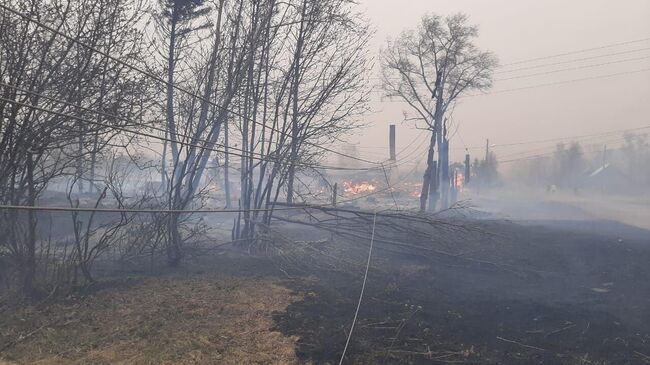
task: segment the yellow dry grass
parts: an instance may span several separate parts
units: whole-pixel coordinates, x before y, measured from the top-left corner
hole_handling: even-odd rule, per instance
[[[285,336],[272,330],[273,325],[272,314],[277,311],[284,311],[291,302],[297,299],[289,290],[267,279],[202,277],[189,278],[149,278],[123,289],[106,289],[88,297],[69,300],[63,304],[55,304],[42,311],[30,308],[14,314],[14,318],[2,332],[3,340],[41,328],[37,333],[0,354],[0,364],[24,363],[49,365],[68,364],[296,364],[297,360],[294,349],[297,338]]]

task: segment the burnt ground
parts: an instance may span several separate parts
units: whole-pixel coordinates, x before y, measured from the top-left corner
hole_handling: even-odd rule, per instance
[[[375,243],[366,289],[345,364],[646,364],[650,362],[650,232],[613,222],[580,220],[513,222],[489,217],[479,220],[469,218],[459,222],[473,227],[468,234],[430,237],[435,251],[404,250],[385,243]],[[168,363],[201,364],[338,364],[358,301],[369,241],[363,240],[330,239],[330,234],[301,226],[279,224],[274,228],[289,239],[279,252],[271,250],[256,256],[236,250],[196,255],[178,270],[149,273],[137,267],[119,268],[105,284],[45,305],[16,309],[0,306],[0,363],[83,364],[111,363],[142,364]],[[396,238],[408,244],[412,237]]]
[[[612,222],[602,221],[525,222],[519,223],[487,220],[480,222],[481,229],[490,235],[478,235],[473,249],[457,255],[433,255],[395,254],[377,245],[358,320],[345,363],[362,364],[420,364],[443,363],[486,364],[637,364],[650,363],[650,267],[650,232]],[[289,306],[286,312],[274,317],[283,334],[299,336],[297,353],[301,360],[321,364],[338,363],[355,310],[362,279],[361,271],[351,274],[328,270],[312,270],[317,280],[290,282],[294,291],[314,293]]]

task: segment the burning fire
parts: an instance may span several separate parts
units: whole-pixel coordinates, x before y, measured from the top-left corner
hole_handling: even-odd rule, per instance
[[[419,198],[421,194],[421,190],[422,184],[418,182],[406,182],[402,185],[404,185],[404,190],[408,191],[409,196],[413,198]]]
[[[462,173],[457,173],[455,181],[455,186],[459,191],[463,191],[464,185],[464,174]]]
[[[362,193],[371,193],[377,190],[377,186],[370,182],[366,182],[356,183],[349,181],[343,182],[343,184],[345,193],[356,195]]]

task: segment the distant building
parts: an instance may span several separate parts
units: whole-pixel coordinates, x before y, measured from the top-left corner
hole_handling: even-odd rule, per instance
[[[607,192],[624,192],[634,188],[629,177],[621,170],[612,164],[606,162],[605,164],[594,169],[588,172],[584,178],[580,187],[585,189],[602,191]]]

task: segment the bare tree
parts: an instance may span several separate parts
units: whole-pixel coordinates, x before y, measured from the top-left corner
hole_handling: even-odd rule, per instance
[[[369,30],[364,20],[356,13],[352,2],[340,0],[314,1],[300,0],[291,3],[269,2],[281,16],[276,16],[265,26],[259,46],[258,55],[249,66],[246,91],[238,100],[246,117],[240,119],[240,131],[246,156],[241,165],[241,191],[240,206],[246,210],[235,224],[235,238],[254,238],[256,225],[270,225],[272,211],[259,212],[261,208],[272,209],[286,188],[286,201],[293,204],[297,172],[314,169],[324,151],[319,145],[336,140],[356,126],[356,117],[365,110],[367,98],[366,71],[369,67],[366,52]]]
[[[199,194],[206,185],[204,169],[213,158],[223,159],[227,206],[230,206],[229,168],[232,155],[239,157],[240,184],[239,207],[244,210],[235,224],[235,237],[252,237],[257,221],[270,221],[269,214],[260,214],[258,210],[264,207],[272,207],[286,187],[288,196],[293,196],[293,181],[297,168],[308,168],[323,155],[318,143],[333,141],[355,125],[354,119],[364,108],[367,95],[362,92],[366,65],[365,48],[368,38],[368,28],[352,10],[354,4],[346,0],[313,1],[301,0],[285,2],[270,0],[253,2],[242,0],[215,1],[214,9],[207,12],[197,10],[188,14],[201,14],[198,18],[188,18],[186,40],[162,57],[168,71],[170,56],[182,56],[183,63],[176,62],[172,78],[167,78],[167,99],[164,111],[172,154],[172,169],[166,191],[166,207],[177,210],[201,204]],[[181,215],[170,214],[168,231],[169,263],[176,264],[181,259],[184,238],[178,223]],[[168,17],[162,17],[162,39],[171,47]],[[201,15],[214,20],[215,25],[208,32],[202,25]]]
[[[134,155],[145,149],[156,158],[162,154],[163,189],[155,189],[156,199],[146,204],[175,211],[200,208],[212,175],[206,173],[210,161],[239,158],[241,193],[238,200],[242,213],[236,224],[235,235],[253,239],[257,226],[268,226],[277,199],[286,191],[291,202],[302,171],[315,170],[325,151],[318,145],[334,141],[357,125],[356,117],[365,110],[368,27],[349,0],[261,0],[158,0],[151,25],[140,20],[140,0],[31,0],[26,2],[10,1],[9,6],[18,10],[0,10],[0,116],[0,202],[6,205],[35,206],[52,181],[72,179],[75,191],[69,190],[68,198],[74,209],[80,192],[99,190],[93,200],[96,206],[112,201],[125,208],[129,205],[114,184],[107,184],[108,176],[101,176],[102,167],[110,166],[117,150]],[[32,292],[37,268],[38,214],[33,210],[18,214],[6,210],[2,214],[0,255],[10,256],[21,273],[25,292]],[[97,215],[72,214],[75,240],[75,265],[89,282],[93,278],[88,268],[113,237],[124,237],[133,218],[124,216],[112,228],[98,225]],[[162,235],[155,237],[151,252],[163,241],[169,264],[180,263],[183,243],[196,237],[191,215],[164,211],[149,222],[136,223],[164,229]],[[153,28],[157,29],[155,43],[161,51],[144,59],[141,34]],[[159,91],[150,86],[158,81]]]
[[[227,118],[231,117],[231,104],[243,85],[246,75],[246,66],[252,58],[254,48],[258,42],[263,24],[272,16],[271,12],[259,13],[257,18],[246,17],[249,7],[260,8],[259,4],[251,5],[245,0],[219,1],[215,9],[201,8],[203,2],[196,1],[188,2],[178,0],[168,4],[191,4],[194,10],[186,10],[186,20],[183,43],[169,41],[169,50],[167,58],[167,98],[165,112],[172,155],[172,169],[166,185],[166,206],[175,210],[182,210],[199,203],[198,195],[201,191],[206,166],[216,152],[223,125]],[[179,226],[181,215],[174,213],[169,218],[167,243],[169,264],[176,265],[181,261],[183,236]],[[183,67],[179,67],[176,59],[170,64],[171,57],[179,57],[182,50],[184,55]],[[205,45],[207,39],[212,39],[208,52],[202,52],[200,45]],[[165,24],[168,37],[172,38],[173,23]],[[216,19],[216,26],[210,21],[204,22],[199,19],[202,15]],[[196,92],[186,90],[202,90]],[[173,67],[174,72],[168,72]]]
[[[147,194],[128,198],[124,191],[133,167],[119,164],[120,158],[115,153],[106,167],[106,171],[101,192],[95,200],[93,208],[100,208],[107,200],[123,211],[104,215],[99,218],[97,210],[85,213],[77,211],[71,211],[71,216],[73,228],[74,246],[72,253],[72,260],[73,274],[71,279],[73,284],[77,283],[77,270],[80,270],[86,282],[94,282],[92,271],[93,264],[100,256],[126,239],[130,233],[125,227],[135,220],[137,213],[127,211],[140,208],[149,202],[150,198]],[[73,198],[72,191],[78,180],[74,179],[70,185],[67,196],[72,208],[79,208],[80,203],[78,198]]]
[[[51,180],[75,174],[80,179],[86,161],[97,157],[99,153],[121,139],[118,129],[131,125],[130,118],[138,108],[133,102],[134,96],[142,93],[143,80],[121,65],[108,65],[105,57],[90,48],[112,49],[115,56],[130,62],[138,62],[139,33],[136,29],[138,4],[124,0],[95,0],[83,3],[70,0],[45,1],[32,0],[24,2],[7,2],[8,7],[17,11],[0,10],[0,99],[0,200],[3,204],[34,206]],[[25,215],[12,212],[3,212],[2,225],[6,231],[0,244],[1,248],[10,252],[23,276],[23,289],[26,294],[32,294],[37,262],[37,213],[30,210]],[[22,18],[19,14],[26,14],[45,23],[52,31]],[[88,42],[90,46],[79,46],[78,40]],[[69,38],[61,36],[55,32],[65,33]]]
[[[166,53],[164,53],[166,77],[166,95],[165,112],[167,132],[164,136],[176,141],[177,129],[175,111],[175,95],[174,84],[176,80],[177,63],[181,60],[183,53],[188,47],[188,41],[194,33],[209,27],[208,23],[201,22],[199,18],[209,13],[210,8],[205,5],[205,0],[159,0],[159,8],[154,17],[163,42],[166,42]],[[167,180],[166,165],[166,152],[167,144],[165,140],[162,158],[161,174],[163,183]],[[179,144],[171,142],[172,159],[178,158]]]
[[[475,90],[485,90],[491,86],[491,75],[498,62],[492,53],[479,50],[473,42],[478,35],[478,28],[468,23],[468,17],[463,14],[456,14],[444,18],[438,15],[427,15],[423,17],[420,26],[414,31],[405,31],[394,41],[389,41],[381,56],[383,88],[387,97],[401,100],[408,104],[415,115],[415,119],[424,122],[425,127],[431,134],[427,156],[427,167],[424,175],[420,201],[420,211],[425,211],[428,203],[430,211],[435,208],[438,193],[437,189],[439,185],[445,198],[449,187],[448,164],[448,145],[445,141],[445,114],[458,98],[468,91]],[[438,150],[438,161],[434,160],[436,145]]]

